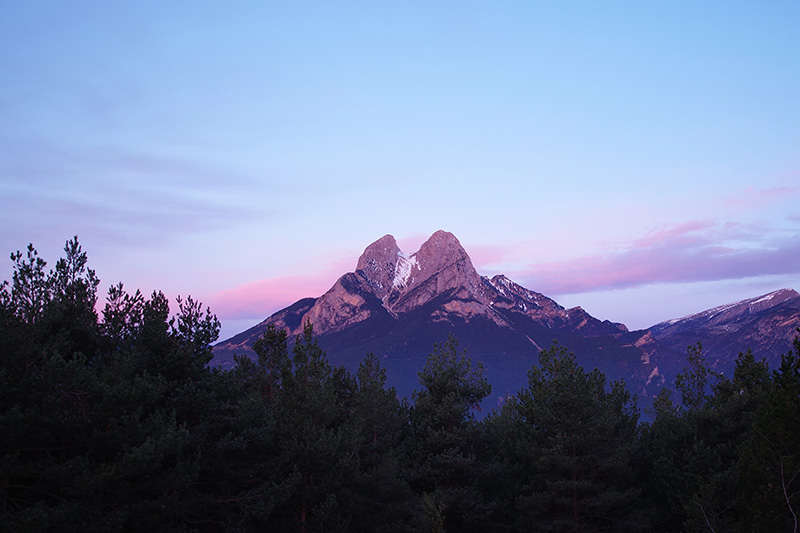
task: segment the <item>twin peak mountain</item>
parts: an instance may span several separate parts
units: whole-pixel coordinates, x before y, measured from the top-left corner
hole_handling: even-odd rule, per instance
[[[471,359],[482,362],[498,401],[525,386],[527,370],[538,361],[538,353],[556,340],[570,349],[585,369],[599,368],[610,379],[623,378],[631,391],[648,398],[665,384],[670,384],[685,362],[686,346],[701,341],[712,365],[719,371],[730,372],[738,352],[750,348],[771,360],[788,350],[800,320],[800,295],[788,289],[689,317],[659,324],[645,330],[630,332],[623,324],[597,320],[579,307],[566,309],[544,295],[527,289],[500,274],[490,278],[478,274],[464,248],[453,234],[437,230],[414,254],[406,255],[389,234],[370,244],[359,258],[355,272],[346,273],[320,298],[305,298],[271,316],[259,324],[215,346],[213,364],[224,367],[233,365],[233,354],[253,355],[252,344],[272,324],[289,332],[291,338],[302,331],[304,322],[311,321],[318,341],[333,365],[343,365],[354,371],[367,352],[378,356],[387,372],[387,381],[405,396],[418,387],[417,376],[433,346],[453,334]]]

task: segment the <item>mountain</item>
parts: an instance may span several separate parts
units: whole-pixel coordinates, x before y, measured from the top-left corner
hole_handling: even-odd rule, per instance
[[[365,355],[370,352],[381,358],[389,383],[407,397],[418,385],[417,377],[434,345],[453,334],[472,359],[483,362],[497,403],[527,384],[527,371],[538,361],[538,353],[556,340],[570,349],[584,368],[599,368],[611,380],[623,378],[631,391],[647,399],[683,369],[687,345],[702,341],[719,370],[729,371],[738,352],[752,346],[755,353],[776,354],[788,352],[796,325],[800,324],[800,295],[789,289],[661,324],[639,331],[629,331],[624,324],[598,320],[579,307],[566,309],[547,296],[525,288],[500,274],[491,278],[478,274],[464,248],[453,234],[438,230],[413,254],[404,253],[390,234],[369,245],[358,260],[355,271],[345,274],[321,297],[303,299],[271,316],[259,324],[215,346],[213,365],[231,367],[235,353],[253,356],[251,345],[271,324],[289,331],[292,339],[309,320],[331,363],[355,370]]]
[[[662,348],[684,353],[687,345],[700,341],[707,359],[714,369],[730,375],[735,367],[735,358],[739,352],[750,348],[756,358],[766,358],[770,363],[770,367],[776,368],[780,361],[779,355],[788,352],[800,324],[800,295],[794,290],[785,288],[757,297],[720,306],[684,317],[657,324],[649,328],[650,333]]]

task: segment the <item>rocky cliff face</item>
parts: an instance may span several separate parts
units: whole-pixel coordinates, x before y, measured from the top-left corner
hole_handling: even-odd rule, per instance
[[[394,289],[385,303],[388,309],[395,313],[407,312],[424,305],[441,294],[450,293],[451,297],[465,300],[470,299],[480,300],[481,279],[474,268],[468,255],[454,235],[443,231],[437,231],[421,246],[419,251],[404,259],[395,279]]]
[[[388,296],[394,285],[398,263],[401,257],[402,253],[393,236],[386,235],[368,246],[358,260],[356,271],[367,283],[370,291],[378,298],[382,300]]]

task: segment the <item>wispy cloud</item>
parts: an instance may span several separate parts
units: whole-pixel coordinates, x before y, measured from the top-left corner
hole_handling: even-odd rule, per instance
[[[726,203],[728,207],[739,209],[756,209],[764,207],[776,201],[779,201],[796,194],[800,190],[796,187],[784,186],[776,186],[778,187],[759,188],[749,187],[730,197]]]
[[[16,238],[14,221],[25,220],[31,233],[24,238],[35,241],[66,228],[66,234],[90,232],[106,242],[125,245],[140,244],[145,245],[241,223],[266,213],[233,201],[233,196],[250,185],[246,178],[217,170],[211,163],[207,165],[179,157],[170,157],[105,148],[87,150],[67,149],[43,140],[12,140],[0,138],[0,152],[5,148],[11,156],[0,161],[0,172],[4,177],[0,190],[8,202],[0,218],[4,229],[0,231],[1,240],[10,242]]]
[[[768,275],[800,273],[800,229],[790,234],[775,231],[761,225],[701,220],[694,220],[679,224],[657,228],[637,239],[608,248],[603,252],[565,260],[533,264],[526,268],[505,273],[527,287],[551,295],[568,294],[637,287],[653,284],[742,279]],[[315,274],[275,277],[246,284],[212,295],[208,302],[221,318],[234,319],[264,317],[305,297],[318,297],[330,288],[339,276],[351,270],[355,263],[353,257],[340,257],[319,261],[324,267]],[[469,247],[468,251],[476,265],[502,262],[506,259],[519,259],[519,246],[478,245]]]
[[[473,263],[479,271],[487,268],[491,268],[495,265],[500,265],[508,261],[519,261],[519,249],[529,249],[529,246],[511,246],[499,244],[478,244],[474,245],[469,245],[467,251]]]
[[[628,288],[658,283],[673,283],[741,279],[768,275],[800,273],[800,237],[797,231],[792,234],[774,232],[759,226],[701,220],[696,220],[652,231],[638,239],[605,252],[563,261],[536,264],[513,274],[527,286],[548,294],[565,294]]]
[[[285,276],[261,280],[225,290],[211,296],[209,304],[216,314],[222,318],[238,318],[265,317],[270,313],[287,306],[304,297],[317,297],[324,293],[332,284],[331,280],[324,276]]]
[[[237,319],[264,318],[270,314],[306,297],[319,297],[329,289],[341,275],[352,270],[356,263],[352,257],[338,256],[319,260],[315,263],[323,266],[316,272],[311,274],[279,276],[251,282],[218,292],[207,298],[211,309],[222,319]]]

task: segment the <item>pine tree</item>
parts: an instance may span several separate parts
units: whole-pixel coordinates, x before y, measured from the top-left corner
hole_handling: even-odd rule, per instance
[[[540,366],[534,366],[529,373],[529,385],[518,394],[519,421],[524,424],[527,448],[525,460],[531,467],[531,474],[518,500],[518,527],[522,530],[547,531],[629,531],[646,529],[647,523],[633,505],[639,493],[630,462],[635,441],[638,415],[634,401],[621,382],[614,382],[606,392],[605,376],[597,370],[586,373],[576,362],[574,354],[569,353],[565,347],[556,344],[540,353]]]
[[[352,531],[402,531],[414,515],[414,500],[409,486],[402,473],[401,466],[400,448],[408,433],[408,407],[398,400],[394,387],[386,388],[386,373],[375,356],[369,353],[358,367],[357,384],[349,409],[352,423],[358,435],[357,468],[350,482],[343,489],[343,510],[351,519],[350,527]]]
[[[797,422],[800,418],[800,337],[795,337],[793,351],[782,356],[780,367],[772,373],[772,383],[757,411],[753,427],[753,436],[747,447],[743,450],[739,464],[743,485],[738,503],[745,509],[740,529],[744,531],[752,530],[771,531],[798,531],[800,527],[800,427]]]
[[[442,508],[445,529],[452,531],[470,531],[484,529],[487,516],[486,504],[477,485],[479,467],[475,449],[479,433],[473,410],[479,408],[481,401],[492,391],[481,364],[474,365],[463,352],[459,354],[457,340],[451,335],[446,342],[435,346],[419,376],[422,389],[414,393],[414,407],[411,412],[411,432],[408,445],[409,476],[413,490],[421,496],[426,494],[433,508]]]
[[[770,386],[767,366],[764,361],[756,361],[750,351],[738,354],[733,380],[711,373],[699,344],[688,348],[688,367],[678,377],[684,407],[673,404],[669,398],[669,390],[664,388],[654,403],[654,420],[644,431],[640,448],[645,494],[653,510],[653,521],[661,531],[704,531],[710,529],[720,531],[734,530],[748,514],[737,502],[744,480],[737,467],[740,455],[753,437],[752,428],[756,412]]]
[[[687,491],[692,497],[685,507],[687,518],[683,528],[698,530],[733,531],[744,517],[743,508],[736,503],[744,481],[736,465],[744,448],[753,438],[753,427],[757,409],[763,402],[770,384],[767,361],[757,361],[749,350],[738,355],[732,380],[722,376],[717,377],[705,407],[686,413],[686,421],[695,435],[695,445],[691,454],[694,459],[684,465],[695,465],[699,468],[695,473],[695,487]]]
[[[94,308],[98,281],[93,271],[86,267],[86,256],[75,238],[65,244],[66,257],[58,261],[54,270],[46,271],[46,263],[30,244],[25,260],[20,252],[11,254],[14,270],[11,284],[4,282],[0,288],[0,444],[0,511],[4,521],[13,529],[45,528],[65,520],[82,523],[86,517],[79,499],[81,487],[75,483],[75,469],[87,463],[91,443],[88,439],[92,411],[93,366],[96,362],[99,335]]]
[[[180,307],[175,328],[166,300],[159,292],[149,301],[125,294],[120,284],[110,291],[110,298],[103,315],[109,322],[99,323],[95,309],[98,278],[87,266],[87,258],[76,238],[66,243],[64,256],[50,272],[31,245],[24,261],[21,253],[11,254],[15,267],[12,285],[3,284],[0,296],[0,487],[2,522],[11,530],[47,530],[52,529],[99,530],[179,528],[186,520],[185,510],[190,499],[186,489],[197,477],[201,413],[208,404],[210,343],[217,337],[218,321],[189,299]]]
[[[357,434],[348,419],[348,412],[341,398],[350,396],[340,388],[351,381],[343,371],[333,371],[315,338],[312,325],[308,322],[295,340],[290,367],[285,358],[288,354],[285,335],[269,328],[259,344],[258,376],[254,381],[259,398],[269,405],[274,419],[275,455],[270,458],[271,474],[260,485],[260,490],[275,494],[274,488],[280,486],[282,495],[274,499],[269,511],[254,517],[253,526],[306,532],[323,528],[327,531],[346,530],[349,522],[340,510],[339,493],[356,469],[355,457]]]

